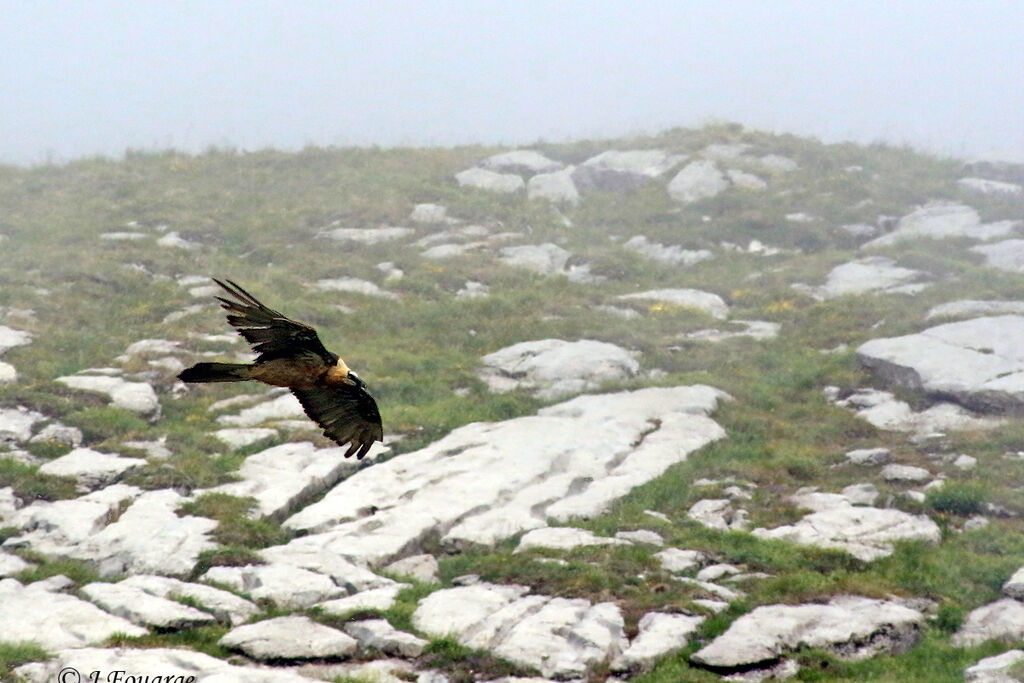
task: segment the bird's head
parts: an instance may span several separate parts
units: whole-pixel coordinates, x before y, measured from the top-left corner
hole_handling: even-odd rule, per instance
[[[363,381],[359,377],[353,370],[349,370],[347,376],[357,387],[363,387],[364,385]]]

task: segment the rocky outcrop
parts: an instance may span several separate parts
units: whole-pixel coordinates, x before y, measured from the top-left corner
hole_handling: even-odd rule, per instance
[[[639,370],[639,364],[627,350],[613,344],[591,340],[582,340],[571,342],[555,339],[546,339],[519,343],[484,356],[480,377],[492,391],[505,392],[520,388],[532,389],[535,395],[542,398],[554,398],[597,388],[604,382],[620,380],[635,376]]]

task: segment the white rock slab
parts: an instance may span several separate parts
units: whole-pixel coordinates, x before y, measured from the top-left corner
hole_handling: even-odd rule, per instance
[[[158,674],[166,681],[190,681],[208,683],[309,683],[310,679],[294,671],[282,668],[233,665],[224,660],[199,652],[187,649],[153,648],[78,648],[59,650],[53,660],[29,664],[18,668],[17,673],[28,683],[73,683],[79,679],[61,679],[58,674],[63,670],[72,669],[82,674],[81,680],[85,681],[91,672],[97,671],[107,673],[119,671],[127,672],[120,681],[131,681],[125,675],[134,675],[138,681],[148,673],[152,682]]]
[[[122,457],[115,454],[102,453],[88,448],[77,448],[40,466],[39,472],[43,474],[75,478],[81,487],[90,490],[115,482],[126,474],[147,464],[145,459]]]
[[[963,318],[967,317],[994,316],[1005,314],[1013,314],[1024,315],[1024,301],[974,300],[959,300],[938,305],[929,309],[926,318],[952,317]]]
[[[1,579],[0,584],[0,642],[17,642],[32,641],[49,651],[101,643],[117,632],[132,636],[145,635],[148,631],[123,618],[107,613],[90,603],[73,596],[57,592],[53,592],[38,584],[23,585],[15,579]]]
[[[417,223],[435,224],[438,223],[444,223],[448,220],[446,207],[437,204],[427,203],[416,204],[408,219]]]
[[[788,173],[799,169],[799,165],[793,160],[785,156],[776,154],[771,154],[760,157],[758,161],[761,166],[770,171],[776,173]]]
[[[499,260],[507,265],[532,271],[541,274],[552,274],[564,272],[570,255],[568,251],[552,243],[544,243],[537,245],[525,245],[505,247],[499,251]]]
[[[322,232],[322,236],[341,243],[356,243],[370,245],[391,241],[407,237],[415,233],[414,229],[402,227],[383,226],[378,228],[338,228]]]
[[[430,554],[420,554],[403,558],[387,565],[383,570],[389,573],[410,578],[423,583],[435,583],[439,581],[438,574],[439,566],[436,558]]]
[[[279,432],[275,429],[267,428],[228,428],[215,431],[213,435],[219,440],[233,450],[237,450],[261,441],[278,436]]]
[[[318,280],[313,286],[320,291],[354,293],[369,296],[398,300],[398,295],[382,289],[374,283],[363,279],[348,277],[325,279]]]
[[[1024,650],[1012,649],[998,655],[982,659],[976,664],[964,670],[964,679],[966,683],[1013,683],[1020,680],[1008,671],[1024,658]]]
[[[923,483],[932,479],[933,475],[927,469],[919,467],[899,464],[890,464],[883,467],[880,473],[883,478],[887,481],[901,483]]]
[[[151,594],[139,588],[121,583],[94,582],[82,587],[81,591],[84,597],[111,614],[123,617],[140,626],[162,629],[176,629],[190,628],[215,622],[213,615],[168,599]]]
[[[966,189],[984,194],[1007,194],[1012,195],[1024,193],[1024,186],[1019,184],[980,178],[969,177],[960,179],[956,182],[959,186]]]
[[[267,600],[277,605],[294,609],[301,609],[345,593],[330,577],[320,573],[288,565],[270,564],[268,565],[250,565],[242,567],[212,567],[203,575],[202,580],[228,586],[233,590],[245,593],[257,600]]]
[[[517,192],[525,187],[522,177],[516,174],[501,173],[481,168],[474,167],[455,174],[455,179],[459,186],[469,187],[506,194]]]
[[[892,393],[873,389],[859,389],[848,397],[836,402],[837,405],[855,410],[856,414],[880,429],[895,431],[914,432],[922,435],[954,430],[979,429],[991,429],[1006,423],[1004,418],[980,416],[956,404],[945,402],[940,402],[923,411],[914,412],[906,402],[897,400]]]
[[[639,364],[630,352],[614,344],[591,340],[567,341],[556,339],[545,339],[518,343],[486,355],[481,359],[484,366],[479,375],[492,391],[505,392],[520,388],[531,388],[536,397],[551,398],[598,388],[602,383],[632,377],[639,372]]]
[[[17,377],[18,377],[16,368],[12,365],[6,362],[0,361],[0,384],[9,384],[17,382]]]
[[[687,158],[683,155],[671,154],[663,150],[608,150],[586,160],[574,170],[573,179],[582,192],[595,189],[605,191],[631,191],[663,175]]]
[[[156,240],[157,245],[167,248],[175,248],[190,251],[199,249],[201,245],[195,242],[186,239],[182,237],[175,231],[171,231]]]
[[[70,554],[74,557],[94,562],[102,576],[129,573],[152,573],[168,575],[184,575],[191,572],[201,552],[217,546],[208,536],[217,526],[217,522],[206,518],[191,516],[178,517],[176,510],[185,499],[172,490],[157,490],[141,494],[116,521],[90,537]]]
[[[1024,600],[1024,567],[1021,567],[1003,584],[1002,591],[1005,596],[1020,600]]]
[[[339,616],[345,616],[353,612],[364,610],[388,610],[395,604],[398,592],[411,584],[396,583],[389,586],[371,589],[348,596],[322,602],[315,605],[328,614]]]
[[[778,539],[805,545],[842,549],[861,560],[870,561],[889,555],[893,552],[892,541],[913,540],[936,544],[941,540],[941,530],[927,515],[914,515],[895,509],[884,509],[851,505],[847,503],[814,512],[792,525],[784,525],[770,530],[763,528],[754,529],[751,533],[760,538]]]
[[[341,631],[319,624],[304,616],[285,616],[235,627],[220,639],[219,644],[226,648],[240,650],[250,657],[261,660],[294,659],[315,659],[348,656],[355,651],[357,644],[355,640]]]
[[[1024,272],[1024,239],[1009,239],[997,243],[982,245],[971,248],[972,252],[978,253],[984,256],[986,265],[1001,270],[1017,273]]]
[[[268,420],[279,420],[306,417],[303,409],[297,398],[289,392],[276,397],[271,400],[243,409],[236,415],[222,415],[217,417],[216,421],[221,424],[225,424],[240,427],[252,427]]]
[[[1014,221],[1004,221],[988,224],[983,224],[976,210],[963,204],[944,202],[931,202],[901,218],[892,232],[865,243],[861,248],[866,249],[888,246],[904,240],[919,240],[923,238],[937,239],[963,237],[985,240],[1007,235],[1016,227]]]
[[[845,456],[851,464],[863,466],[876,466],[886,464],[889,460],[890,456],[890,452],[888,448],[880,447],[875,448],[857,449],[846,452]]]
[[[715,294],[701,290],[681,288],[653,290],[618,296],[617,299],[624,300],[649,301],[657,303],[662,303],[683,308],[691,308],[699,310],[719,319],[725,319],[728,314],[728,307],[722,298]]]
[[[256,498],[256,514],[275,520],[280,520],[338,482],[345,473],[356,470],[357,463],[351,458],[344,458],[345,448],[339,447],[318,449],[309,441],[281,444],[248,456],[238,470],[239,480],[205,490],[235,496]]]
[[[507,152],[496,154],[484,160],[480,165],[485,168],[497,171],[505,171],[513,173],[525,173],[529,174],[548,173],[559,170],[563,167],[562,163],[551,159],[541,153],[534,150],[515,150]]]
[[[11,348],[31,343],[33,337],[29,332],[12,328],[5,325],[0,325],[0,355],[2,355]]]
[[[767,188],[767,182],[758,176],[754,174],[735,169],[727,169],[726,174],[729,180],[737,187],[747,190],[751,190],[758,191]]]
[[[636,252],[654,261],[673,265],[690,266],[713,257],[712,251],[706,249],[696,250],[687,250],[678,245],[666,246],[660,243],[651,242],[644,235],[636,235],[623,243],[623,247]]]
[[[1024,409],[1024,315],[1002,315],[949,323],[927,329],[919,333],[897,337],[870,340],[858,348],[857,353],[861,362],[881,376],[885,381],[938,397],[953,397],[958,403],[983,412],[1013,412]]]
[[[468,647],[484,649],[515,663],[536,668],[546,677],[577,678],[621,653],[628,645],[623,630],[623,620],[616,605],[609,603],[592,604],[582,599],[571,600],[537,595],[524,595],[527,589],[521,586],[504,586],[482,583],[474,585],[436,591],[422,600],[413,615],[413,625],[419,630],[432,636],[452,636]]]
[[[351,621],[345,624],[344,631],[358,641],[359,648],[364,650],[381,652],[385,654],[407,658],[414,658],[420,656],[429,642],[410,633],[395,629],[386,619],[371,619],[369,620]]]
[[[643,529],[637,530],[615,532],[615,538],[627,541],[631,543],[651,545],[659,547],[664,546],[664,538],[659,534],[651,530]]]
[[[692,656],[690,660],[701,665],[724,669],[745,668],[771,663],[787,652],[802,647],[828,648],[842,658],[862,659],[885,652],[898,653],[908,648],[916,639],[924,616],[919,612],[894,602],[854,596],[836,596],[828,604],[779,605],[761,606],[734,621],[727,631]]]
[[[687,517],[706,527],[722,531],[735,530],[745,530],[749,525],[746,519],[747,511],[734,508],[730,499],[703,499],[693,504],[687,513]]]
[[[492,544],[523,531],[547,526],[547,520],[599,514],[630,489],[655,477],[699,447],[725,436],[724,431],[707,416],[727,395],[708,386],[687,387],[651,388],[614,394],[584,396],[540,410],[538,414],[497,423],[475,423],[461,427],[427,447],[359,471],[338,484],[324,498],[286,520],[285,527],[317,533],[295,539],[285,546],[261,551],[263,555],[320,557],[332,553],[376,565],[416,552],[419,543],[438,535],[445,544]]]
[[[12,443],[22,443],[31,440],[33,426],[37,423],[47,419],[45,415],[21,406],[10,408],[0,408],[0,442]]]
[[[0,578],[13,576],[33,566],[16,555],[12,555],[4,552],[0,552]]]
[[[703,199],[713,197],[730,187],[730,182],[713,161],[705,160],[694,161],[686,165],[668,184],[668,192],[672,199],[687,204]]]
[[[707,555],[701,551],[693,550],[687,550],[675,548],[668,548],[653,555],[653,557],[659,560],[662,568],[667,571],[675,573],[680,573],[692,571],[698,569],[706,563],[709,559]]]
[[[236,625],[244,622],[261,610],[255,604],[230,592],[202,584],[182,581],[168,577],[153,575],[135,575],[125,579],[117,585],[140,590],[152,596],[163,598],[174,598],[178,597],[189,598],[199,603],[203,610],[212,614],[216,619]]]
[[[540,198],[555,202],[562,202],[573,205],[577,204],[580,199],[580,195],[572,176],[576,167],[572,166],[561,170],[553,172],[540,173],[531,177],[527,183],[527,196],[531,199]]]
[[[1007,642],[1017,642],[1024,638],[1024,603],[1012,598],[1004,598],[977,608],[970,613],[957,633],[952,636],[951,643],[959,647],[970,647],[991,639]]]
[[[151,419],[156,419],[160,413],[160,404],[152,387],[147,383],[127,381],[119,377],[90,375],[61,376],[54,380],[72,388],[84,391],[104,394],[110,397],[112,404],[117,407],[139,414]]]
[[[794,288],[804,291],[818,300],[826,300],[842,296],[870,293],[893,293],[914,294],[927,285],[919,281],[926,275],[921,271],[897,266],[893,259],[878,256],[865,258],[839,265],[830,271],[825,285],[817,287],[809,287],[805,285],[794,285]]]
[[[42,443],[51,442],[71,446],[77,448],[81,443],[83,437],[82,432],[78,428],[69,426],[56,422],[52,422],[48,424],[30,439],[30,443]]]
[[[701,616],[652,612],[644,615],[639,621],[638,626],[639,632],[630,644],[627,650],[612,663],[612,670],[622,672],[648,671],[652,669],[657,659],[685,647],[689,639],[697,630],[705,618]]]
[[[570,550],[578,547],[619,545],[629,545],[629,542],[621,539],[597,536],[591,531],[569,527],[545,527],[528,531],[521,539],[515,551],[516,553],[538,548],[560,550]]]

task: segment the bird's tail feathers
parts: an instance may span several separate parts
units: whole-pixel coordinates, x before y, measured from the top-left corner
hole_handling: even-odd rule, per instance
[[[222,363],[214,362],[201,362],[181,372],[178,376],[181,381],[194,383],[229,382],[243,381],[251,379],[251,372],[252,366],[247,364]]]

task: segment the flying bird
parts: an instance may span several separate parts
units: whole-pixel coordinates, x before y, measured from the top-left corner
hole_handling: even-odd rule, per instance
[[[323,434],[340,445],[350,444],[344,457],[354,455],[362,460],[375,441],[383,441],[382,423],[376,402],[365,389],[365,385],[340,357],[325,348],[313,327],[290,319],[267,307],[232,280],[223,281],[213,278],[232,298],[216,297],[227,312],[227,320],[252,347],[258,356],[252,364],[201,362],[181,372],[177,378],[188,383],[232,382],[252,380],[275,386],[288,387],[298,399],[306,414],[324,430]]]

